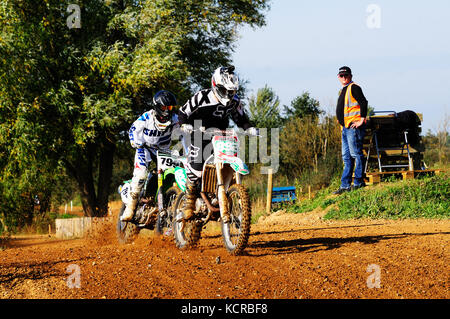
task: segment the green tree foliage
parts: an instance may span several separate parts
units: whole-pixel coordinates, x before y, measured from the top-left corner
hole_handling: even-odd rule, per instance
[[[289,120],[281,131],[280,138],[280,159],[282,172],[288,176],[294,176],[299,179],[302,176],[306,176],[309,184],[326,184],[330,182],[330,177],[334,175],[339,169],[340,162],[340,127],[337,123],[334,117],[327,116],[320,120],[315,116],[309,115],[303,118],[295,117]]]
[[[312,116],[310,117],[316,118],[324,112],[320,108],[320,104],[318,101],[311,97],[309,92],[303,92],[303,94],[293,99],[290,106],[284,106],[284,110],[286,119],[297,118],[303,118],[307,116]]]
[[[72,1],[46,0],[4,0],[0,6],[0,145],[1,191],[12,190],[13,185],[23,183],[25,192],[27,182],[46,189],[55,177],[67,174],[76,180],[85,212],[89,216],[100,216],[106,213],[113,168],[113,161],[119,139],[127,139],[126,131],[143,109],[140,98],[144,90],[155,92],[160,89],[173,90],[181,101],[189,96],[195,87],[209,85],[212,70],[218,66],[229,63],[237,37],[237,27],[245,24],[255,27],[264,25],[264,11],[269,8],[266,0],[189,0],[185,1],[173,0],[92,0],[76,1],[81,10],[81,28],[69,28],[66,20],[71,13],[65,12]],[[27,171],[32,172],[36,180],[28,178]],[[11,214],[13,207],[9,206],[3,212]]]
[[[450,134],[444,131],[440,131],[434,134],[429,130],[423,138],[425,149],[424,156],[424,160],[427,165],[431,167],[435,165],[441,166],[446,165],[450,162]]]
[[[282,123],[279,106],[280,102],[274,91],[266,85],[265,87],[258,90],[256,95],[257,96],[253,95],[249,98],[249,102],[248,106],[250,115],[250,119],[255,126],[261,128],[271,128],[280,127]]]
[[[439,164],[439,166],[448,165],[450,158],[450,116],[446,112],[437,124],[434,130],[434,134],[430,129],[427,133],[423,138],[425,148],[424,159],[425,163],[429,166]]]

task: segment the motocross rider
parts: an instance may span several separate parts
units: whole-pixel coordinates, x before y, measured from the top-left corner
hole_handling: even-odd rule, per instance
[[[129,221],[133,218],[138,200],[138,198],[149,172],[149,163],[156,160],[156,150],[168,150],[170,146],[172,131],[178,127],[178,116],[172,112],[177,103],[175,95],[169,91],[161,90],[154,95],[153,99],[150,97],[144,98],[144,103],[147,107],[152,109],[141,115],[132,125],[129,131],[129,137],[132,147],[136,149],[134,164],[134,168],[133,177],[130,184],[130,199],[121,217],[121,221]]]
[[[211,143],[211,140],[195,139],[193,134],[194,126],[194,122],[201,121],[201,125],[206,129],[213,128],[224,130],[229,126],[229,119],[230,117],[237,126],[245,130],[252,135],[258,135],[258,129],[252,126],[246,114],[243,109],[240,99],[237,94],[239,87],[239,80],[237,76],[234,72],[235,66],[217,68],[212,76],[211,83],[212,87],[198,92],[181,107],[178,113],[179,124],[181,125],[181,131],[191,134],[191,141],[188,152],[188,158],[186,170],[187,177],[185,211],[185,220],[192,219],[195,208],[195,202],[204,162],[212,154],[204,154],[203,150]]]

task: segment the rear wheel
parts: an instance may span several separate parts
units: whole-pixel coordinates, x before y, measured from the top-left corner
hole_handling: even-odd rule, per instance
[[[157,218],[155,230],[158,235],[161,235],[169,231],[172,231],[175,202],[178,195],[182,191],[178,187],[174,186],[169,188],[164,195],[164,207],[165,209],[163,213],[164,214],[158,213]]]
[[[134,224],[130,222],[124,222],[120,220],[121,217],[127,205],[123,204],[120,210],[118,217],[116,231],[118,240],[120,244],[125,244],[133,242],[136,238],[140,231],[140,228],[138,227]]]
[[[191,248],[196,246],[201,237],[202,223],[196,220],[188,221],[183,221],[184,216],[185,200],[186,194],[183,192],[178,195],[173,209],[174,215],[173,227],[174,237],[175,242],[177,247],[181,249]]]
[[[235,255],[241,254],[247,245],[250,233],[251,217],[251,208],[250,201],[247,189],[241,185],[235,184],[228,189],[228,203],[230,219],[227,223],[222,222],[222,235],[225,246],[230,254]]]

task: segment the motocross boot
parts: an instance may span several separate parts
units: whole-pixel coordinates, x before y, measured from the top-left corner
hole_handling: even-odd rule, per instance
[[[134,216],[134,213],[137,205],[139,194],[140,193],[130,192],[130,197],[131,199],[129,203],[127,204],[125,209],[121,217],[121,221],[122,221],[126,222],[131,221]]]
[[[184,213],[185,217],[184,218],[185,220],[189,220],[193,218],[195,207],[195,203],[197,196],[197,190],[196,185],[189,182],[188,182],[186,186],[186,195]]]

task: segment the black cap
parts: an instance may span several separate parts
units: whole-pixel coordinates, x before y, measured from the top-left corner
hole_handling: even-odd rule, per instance
[[[346,74],[351,75],[352,75],[352,72],[350,68],[346,66],[344,66],[340,68],[339,71],[338,75]]]

